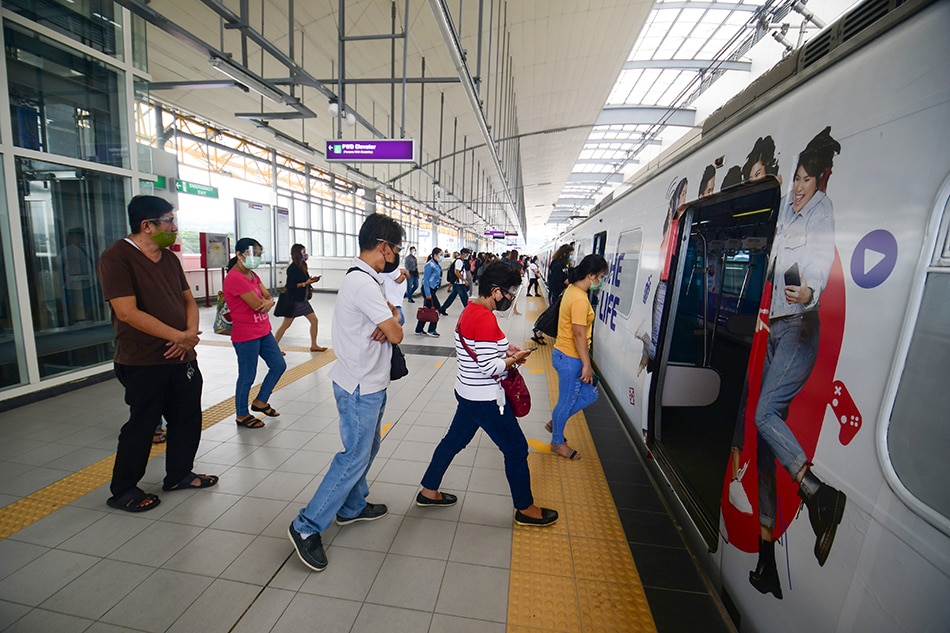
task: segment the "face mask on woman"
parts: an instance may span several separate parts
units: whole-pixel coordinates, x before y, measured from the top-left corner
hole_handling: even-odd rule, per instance
[[[590,290],[593,291],[599,291],[602,287],[604,282],[604,278],[600,278],[594,283],[590,286]]]
[[[301,255],[301,260],[305,262],[308,260],[309,256],[309,255],[305,253]]]
[[[256,269],[260,265],[261,261],[261,256],[246,255],[243,263],[244,267],[250,270]]]
[[[503,291],[501,300],[495,299],[495,310],[498,311],[503,312],[507,310],[511,307],[512,303],[512,299],[507,297]]]

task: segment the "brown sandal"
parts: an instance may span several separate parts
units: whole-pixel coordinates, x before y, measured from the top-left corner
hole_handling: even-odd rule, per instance
[[[565,443],[561,444],[557,444],[551,443],[551,448],[556,455],[572,460],[577,460],[581,459],[581,455],[575,450]]]

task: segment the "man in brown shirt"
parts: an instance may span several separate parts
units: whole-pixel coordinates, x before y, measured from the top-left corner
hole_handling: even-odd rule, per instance
[[[179,260],[166,248],[175,242],[177,231],[172,205],[157,196],[135,196],[128,205],[131,235],[111,245],[100,257],[97,270],[105,299],[109,301],[116,338],[114,368],[116,376],[125,389],[125,399],[130,408],[130,417],[120,430],[108,506],[132,512],[144,512],[161,503],[157,495],[146,493],[137,487],[146,470],[154,430],[164,416],[168,429],[168,444],[163,491],[214,486],[218,480],[216,476],[195,474],[192,469],[200,438],[202,377],[197,365],[195,347],[199,340],[197,303],[190,291]]]

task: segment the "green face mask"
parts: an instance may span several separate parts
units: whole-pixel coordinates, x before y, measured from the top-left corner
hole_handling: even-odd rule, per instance
[[[252,270],[258,268],[261,262],[262,258],[261,256],[249,255],[245,257],[244,264],[245,268]]]
[[[167,248],[176,242],[177,237],[177,233],[171,232],[163,231],[150,235],[151,238],[159,248]]]
[[[602,288],[604,281],[605,280],[601,279],[599,281],[591,285],[590,290],[593,291],[598,291]]]

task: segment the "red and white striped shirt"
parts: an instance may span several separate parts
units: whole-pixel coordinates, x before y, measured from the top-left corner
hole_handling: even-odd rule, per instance
[[[503,377],[506,371],[505,360],[509,345],[508,339],[499,326],[496,317],[490,310],[472,300],[460,315],[455,336],[455,344],[458,366],[455,390],[462,398],[475,401],[496,401],[501,387],[496,377]],[[463,338],[466,344],[476,356],[477,363],[461,343]]]

